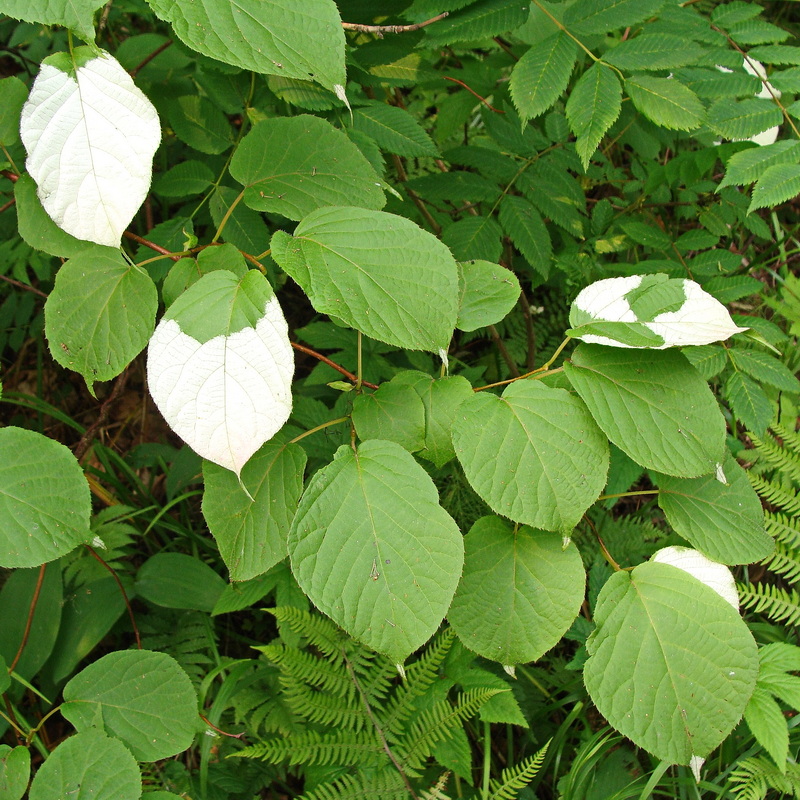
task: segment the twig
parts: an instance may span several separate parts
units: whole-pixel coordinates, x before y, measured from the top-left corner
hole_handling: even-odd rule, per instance
[[[221,729],[212,723],[208,719],[205,715],[199,714],[200,717],[204,722],[206,724],[215,731],[222,735],[232,738],[241,739],[245,737],[246,733],[244,732],[237,734],[232,734],[225,731]]]
[[[438,236],[441,232],[442,228],[431,214],[422,198],[412,189],[405,187],[406,192],[422,214],[434,233]],[[409,180],[402,161],[398,155],[393,154],[392,158],[398,175],[398,179],[402,184]]]
[[[115,402],[124,389],[128,379],[128,370],[126,369],[119,375],[109,396],[103,401],[97,418],[82,436],[75,448],[74,453],[75,457],[80,461],[88,450],[95,437],[100,427],[105,424],[108,418],[112,404]]]
[[[517,55],[513,53],[508,43],[507,43],[498,36],[493,37],[493,41],[505,52],[515,61],[519,61],[520,59]]]
[[[123,236],[129,239],[147,247],[161,254],[169,257],[174,261],[178,261],[182,256],[173,254],[171,251],[134,233],[130,231],[124,231]]]
[[[108,0],[104,8],[98,25],[97,32],[97,37],[102,33],[106,26],[111,7],[113,3],[113,0]]]
[[[482,103],[493,112],[501,114],[505,114],[505,111],[494,107],[484,98],[465,83],[459,79],[448,76],[443,76],[444,79],[458,84],[461,86],[478,99]]]
[[[168,40],[147,56],[135,67],[129,73],[132,78],[135,78],[139,71],[142,69],[165,50],[173,44],[173,40]]]
[[[342,27],[346,30],[355,31],[365,33],[373,33],[380,37],[385,33],[399,33],[410,32],[418,30],[441,20],[448,16],[450,12],[444,12],[436,16],[425,21],[418,23],[406,25],[374,25],[354,23],[342,22]]]
[[[13,183],[14,183],[19,179],[19,175],[9,170],[4,169],[0,171],[0,175],[8,179]]]
[[[517,366],[501,339],[499,333],[494,325],[490,325],[488,328],[492,339],[500,352],[512,375],[515,379],[521,377]]]
[[[0,280],[2,280],[21,289],[34,293],[44,298],[47,298],[47,294],[38,289],[3,275],[0,275]]]
[[[141,650],[142,648],[140,636],[131,605],[125,589],[116,573],[95,551],[92,547],[87,544],[85,546],[91,555],[108,570],[114,579],[121,593],[129,615],[137,644],[137,648]]]
[[[342,374],[355,384],[358,380],[358,376],[333,361],[327,357],[310,348],[295,342],[291,342],[292,347],[297,350],[313,357],[326,364]],[[379,389],[378,385],[370,383],[361,379],[361,385],[373,389]]]
[[[21,658],[29,636],[35,611],[43,582],[47,563],[40,565],[39,573],[29,607],[28,615],[25,627],[19,647],[13,660],[8,667],[8,672],[13,672]]]
[[[1,208],[0,206],[0,213],[4,212],[6,210],[14,205],[16,201],[15,198],[12,198],[6,202]]]

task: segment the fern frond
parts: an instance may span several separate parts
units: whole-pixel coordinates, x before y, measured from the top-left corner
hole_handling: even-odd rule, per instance
[[[779,484],[749,472],[748,476],[753,487],[760,497],[769,504],[790,515],[800,515],[800,497],[796,491],[787,488]]]
[[[550,742],[549,741],[536,753],[523,760],[513,767],[502,770],[500,781],[492,779],[490,783],[490,800],[516,800],[519,792],[524,787],[535,777],[542,765]]]
[[[406,680],[398,689],[390,702],[378,712],[381,724],[388,738],[396,740],[401,736],[406,723],[415,710],[414,701],[425,693],[438,677],[439,670],[453,642],[455,634],[452,628],[447,628],[439,634],[423,653],[418,660],[406,667]]]
[[[434,786],[429,790],[424,790],[419,794],[420,800],[450,800],[449,796],[444,791],[450,776],[451,772],[448,770],[441,775]]]
[[[436,743],[446,738],[454,728],[465,720],[475,715],[482,705],[495,695],[509,690],[478,688],[460,693],[454,705],[446,700],[436,703],[433,707],[418,714],[408,733],[396,748],[395,752],[402,766],[410,772],[419,769],[432,751]]]
[[[373,776],[367,776],[362,772],[356,775],[345,775],[330,783],[325,783],[302,795],[300,800],[408,800],[409,792],[399,774],[395,771],[385,771]]]
[[[782,797],[789,797],[800,798],[800,765],[787,761],[784,773],[770,759],[759,757],[741,760],[730,774],[730,781],[734,788],[734,800],[765,800],[770,789],[780,793]]]
[[[800,432],[789,429],[785,425],[776,422],[770,425],[770,429],[773,434],[781,439],[783,446],[791,450],[800,455]]]
[[[376,767],[384,763],[386,759],[382,746],[373,730],[366,731],[322,733],[311,731],[288,737],[266,740],[250,746],[231,754],[231,757],[252,758],[276,764],[285,763],[292,765],[320,765],[357,766],[361,768]]]
[[[343,661],[347,641],[348,637],[329,620],[321,615],[315,614],[292,607],[278,607],[267,610],[275,616],[278,621],[286,624],[294,632],[302,636],[328,658],[335,661]]]
[[[782,576],[788,583],[794,583],[800,580],[800,550],[791,547],[787,547],[784,543],[780,541],[776,543],[776,548],[774,553],[761,562],[765,566],[773,573]]]
[[[774,622],[795,626],[800,624],[800,594],[795,590],[787,590],[768,584],[748,584],[736,583],[742,607],[756,613],[761,613]]]
[[[760,457],[770,465],[795,480],[800,482],[800,454],[794,454],[788,449],[783,447],[771,437],[762,439],[751,433],[747,433],[756,447]]]
[[[333,726],[342,730],[359,731],[369,724],[369,719],[352,683],[353,691],[345,697],[316,691],[305,684],[281,679],[284,689],[284,696],[287,703],[294,713],[310,722]]]
[[[287,682],[298,681],[341,697],[346,697],[352,694],[354,689],[351,679],[344,666],[325,660],[305,651],[275,641],[265,646],[257,647],[270,661],[276,664],[287,678]]]
[[[795,549],[800,550],[800,520],[781,513],[773,512],[765,512],[765,530],[778,541],[783,543]]]

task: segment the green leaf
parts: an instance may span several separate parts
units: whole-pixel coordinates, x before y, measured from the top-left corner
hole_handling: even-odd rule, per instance
[[[116,738],[109,738],[99,730],[89,729],[65,740],[52,752],[40,767],[33,780],[29,795],[30,800],[90,800],[140,800],[142,789],[140,772],[136,761],[124,744]]]
[[[244,203],[238,202],[228,217],[221,235],[223,240],[234,245],[242,251],[255,256],[266,252],[269,248],[270,232],[260,213],[248,208]],[[212,195],[209,204],[209,209],[214,223],[218,228],[240,193],[228,186],[219,186]]]
[[[564,549],[560,536],[526,527],[513,526],[498,517],[488,516],[478,520],[466,536],[464,572],[448,615],[448,620],[464,644],[474,652],[505,665],[535,661],[559,642],[577,615],[584,598],[585,574],[579,552],[573,544]]]
[[[353,404],[352,421],[360,440],[381,439],[397,443],[410,452],[422,450],[425,445],[425,408],[421,398],[412,386],[393,380],[381,385],[379,389],[371,394],[362,394],[356,397]]]
[[[438,149],[425,131],[411,114],[404,109],[382,103],[375,104],[359,108],[353,114],[353,126],[356,130],[373,138],[382,149],[406,157],[438,156]]]
[[[189,95],[178,98],[169,104],[168,111],[170,125],[179,139],[194,149],[207,154],[219,154],[229,149],[234,143],[231,126],[223,113],[210,101],[198,95]]]
[[[494,262],[500,259],[502,252],[502,230],[492,217],[486,216],[469,216],[445,227],[441,239],[450,249],[455,257],[461,261],[480,260]]]
[[[89,488],[78,461],[65,446],[35,432],[11,426],[0,429],[0,449],[4,454],[0,467],[0,517],[4,522],[0,529],[0,565],[7,567],[33,567],[60,557],[93,538],[89,528],[90,506]]]
[[[759,385],[749,377],[738,371],[734,371],[729,375],[724,387],[723,393],[733,412],[748,430],[759,436],[763,435],[767,427],[772,421],[775,414],[772,403]]]
[[[597,423],[612,442],[642,466],[676,477],[696,477],[714,472],[717,464],[722,463],[725,452],[725,420],[708,385],[680,353],[672,350],[641,352],[581,343],[564,367],[567,377],[586,404]]]
[[[665,0],[581,0],[581,2],[573,4],[565,10],[563,19],[564,23],[572,33],[583,35],[601,33],[616,29],[634,25],[658,13],[665,4]]]
[[[743,100],[736,100],[732,98],[723,98],[714,103],[709,109],[707,122],[710,128],[726,139],[739,140],[744,140],[768,130],[773,127],[781,124],[783,118],[780,110],[773,101],[757,97]]]
[[[774,551],[774,542],[764,528],[764,515],[760,499],[753,489],[745,472],[728,453],[723,464],[723,472],[728,484],[721,483],[714,474],[696,478],[679,478],[655,474],[654,479],[659,489],[658,501],[670,524],[677,533],[710,558],[724,564],[747,564],[762,560]]]
[[[577,56],[577,44],[563,31],[558,31],[527,51],[514,66],[509,85],[511,96],[523,123],[543,113],[554,104],[566,88]]]
[[[154,182],[153,191],[158,194],[165,197],[186,197],[204,193],[214,182],[215,176],[211,169],[206,163],[195,160],[187,160],[179,163],[162,175]]]
[[[552,389],[532,379],[509,384],[501,397],[485,392],[476,393],[459,407],[453,426],[454,449],[472,487],[496,512],[527,525],[568,535],[602,490],[606,482],[609,459],[608,443],[580,400],[563,389]]]
[[[647,562],[630,571],[616,571],[602,588],[595,610],[596,628],[586,643],[590,656],[584,668],[584,680],[592,700],[607,721],[636,744],[669,763],[688,764],[693,756],[706,757],[730,732],[739,721],[755,685],[758,662],[756,643],[737,611],[715,591],[687,572],[668,564]]]
[[[46,568],[27,636],[25,646],[14,671],[26,680],[36,676],[53,652],[59,631],[64,600],[61,572],[56,565]],[[39,569],[16,569],[8,577],[0,593],[0,617],[3,621],[0,631],[0,654],[9,666],[14,661],[26,634],[29,614],[39,581]]]
[[[22,108],[28,96],[28,88],[19,78],[13,76],[0,80],[0,143],[6,147],[16,144],[19,140],[20,117]]]
[[[692,41],[680,36],[667,33],[654,33],[637,36],[620,42],[604,54],[603,61],[624,70],[651,70],[674,69],[694,63],[705,53],[704,48]]]
[[[27,788],[30,777],[30,749],[23,746],[11,747],[7,745],[0,745],[0,795],[6,800],[21,800]]]
[[[728,350],[728,354],[735,366],[759,382],[772,386],[782,391],[790,392],[795,394],[800,392],[800,382],[786,365],[771,355],[757,350],[746,350],[739,348],[732,348]]]
[[[614,71],[596,62],[580,78],[571,92],[566,105],[566,114],[571,129],[577,138],[576,149],[585,169],[602,138],[618,117],[621,109],[622,88]]]
[[[333,315],[370,337],[405,348],[436,351],[448,348],[457,317],[458,289],[457,267],[452,255],[442,243],[407,219],[382,212],[355,208],[333,207],[311,212],[296,228],[293,237],[278,230],[272,238],[272,257],[303,289],[318,312]]]
[[[141,598],[161,607],[204,611],[210,613],[213,609],[226,584],[222,578],[210,567],[198,558],[181,553],[161,552],[149,558],[138,570],[136,581],[136,592]]]
[[[119,374],[145,347],[153,331],[158,304],[157,290],[152,280],[144,270],[127,262],[120,251],[94,245],[73,257],[63,265],[57,274],[54,288],[45,304],[45,331],[52,356],[60,364],[81,374],[91,392],[94,381],[107,381]]]
[[[779,705],[767,691],[757,685],[744,712],[744,718],[751,732],[757,741],[770,755],[779,767],[783,767],[786,763],[789,745],[789,735],[784,715]]]
[[[35,181],[27,173],[18,179],[13,187],[17,211],[18,231],[23,240],[33,248],[55,256],[69,258],[86,249],[88,242],[76,238],[63,230],[53,221],[44,209],[38,197]]]
[[[726,163],[726,174],[717,189],[730,185],[743,185],[756,182],[771,166],[795,164],[800,160],[800,142],[793,140],[783,140],[770,145],[750,148],[734,154]]]
[[[452,14],[446,19],[426,27],[424,43],[432,49],[461,42],[487,38],[513,30],[526,22],[530,8],[529,4],[512,0],[486,0]],[[441,8],[440,4],[436,6],[437,11]]]
[[[79,731],[99,728],[123,741],[139,761],[155,761],[176,755],[189,747],[198,728],[197,696],[189,678],[176,661],[168,654],[143,650],[128,650],[111,653],[94,662],[69,681],[64,688],[61,712]]]
[[[379,209],[384,205],[385,199],[378,177],[367,160],[345,134],[324,120],[307,114],[295,117],[267,119],[259,123],[244,137],[231,160],[230,174],[245,187],[244,202],[253,210],[278,213],[290,219],[299,220],[309,213],[324,206],[354,204],[364,208]]]
[[[627,92],[636,108],[646,117],[656,124],[669,129],[688,131],[699,127],[705,120],[705,110],[702,103],[694,92],[674,78],[663,78],[637,75],[627,79],[625,84]]]
[[[515,305],[520,295],[519,281],[513,272],[497,264],[485,261],[476,260],[458,263],[463,284],[457,326],[460,330],[471,331],[496,323],[503,319]]]
[[[781,65],[785,64],[796,65],[800,65],[800,47],[796,46],[776,45],[764,45],[752,48],[748,53],[748,57],[772,65]]]
[[[286,544],[288,532],[302,489],[306,455],[301,446],[287,442],[287,437],[278,434],[260,448],[246,463],[239,482],[234,473],[208,461],[203,462],[204,488],[202,511],[233,581],[243,581],[264,573],[288,555]]]
[[[425,412],[425,430],[424,447],[418,454],[427,459],[440,468],[455,457],[452,441],[451,431],[456,412],[460,405],[473,394],[472,385],[462,376],[452,376],[435,379],[428,374],[409,370],[401,373],[392,380],[412,386],[422,400]]]
[[[765,171],[753,188],[751,202],[748,208],[748,214],[759,208],[776,206],[792,198],[800,192],[800,165],[796,164],[774,165]]]
[[[94,44],[95,34],[93,19],[94,12],[104,4],[104,0],[1,0],[0,5],[0,12],[16,19],[47,25],[59,25],[69,28],[89,44]]]
[[[542,277],[546,279],[549,274],[553,248],[549,232],[538,210],[526,199],[513,195],[506,195],[500,205],[499,221],[506,233],[531,267]]]
[[[302,498],[288,539],[292,570],[300,586],[318,608],[357,639],[400,663],[433,635],[449,607],[463,564],[463,539],[454,521],[438,504],[438,491],[427,474],[399,444],[371,439],[361,444],[356,452],[346,444],[336,452],[333,462],[315,474]]]
[[[170,23],[177,36],[192,49],[225,63],[256,72],[314,81],[331,90],[342,93],[345,82],[345,39],[338,10],[333,0],[305,0],[300,6],[292,0],[237,0],[236,4],[217,0],[147,0],[150,7],[162,19]]]

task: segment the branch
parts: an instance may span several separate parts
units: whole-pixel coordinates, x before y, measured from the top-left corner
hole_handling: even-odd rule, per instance
[[[383,33],[402,33],[415,31],[446,18],[450,12],[444,12],[436,16],[420,23],[405,25],[373,25],[343,22],[341,24],[344,29],[354,31],[366,33],[373,33],[382,39]]]
[[[92,556],[108,570],[115,581],[122,595],[130,618],[138,649],[142,649],[141,641],[139,631],[135,619],[134,614],[124,587],[116,573],[95,551],[88,543],[85,547]]]
[[[47,298],[47,294],[36,288],[28,285],[16,280],[0,274],[0,280],[2,280],[21,289],[32,292],[44,298]]]
[[[27,642],[29,636],[43,581],[47,564],[41,564],[37,580],[29,607],[28,615],[26,623],[20,643],[14,659],[8,667],[8,673],[13,672],[20,660]]]
[[[331,367],[349,379],[355,384],[359,379],[354,373],[350,372],[340,365],[323,355],[317,352],[312,349],[295,342],[291,342],[291,346],[295,349],[306,354],[310,355],[315,358]],[[373,389],[379,389],[378,385],[362,380],[360,385]]]
[[[132,78],[135,78],[138,72],[148,64],[161,53],[173,44],[173,40],[168,40],[147,56],[135,67],[129,73]]]
[[[123,236],[149,248],[163,255],[168,256],[174,261],[178,261],[182,256],[178,255],[174,255],[171,251],[130,231],[124,231]]]
[[[459,79],[447,76],[443,76],[444,79],[458,84],[461,86],[483,103],[487,108],[496,113],[505,114],[505,111],[494,107],[483,97],[472,89],[465,83]]]

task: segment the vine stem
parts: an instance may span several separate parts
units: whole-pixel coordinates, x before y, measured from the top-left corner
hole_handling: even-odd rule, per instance
[[[455,83],[461,86],[474,96],[489,109],[496,113],[503,114],[507,113],[504,110],[498,109],[493,106],[483,97],[471,88],[464,82],[456,78],[448,76],[443,76],[444,79]]]
[[[226,211],[211,242],[213,244],[217,242],[225,226],[229,220],[235,208],[243,198],[244,194],[244,189],[239,194],[233,201]]]
[[[571,340],[571,337],[566,337],[562,342],[548,361],[540,367],[517,377],[493,383],[483,386],[474,388],[475,392],[506,385],[516,381],[530,378],[535,376],[542,377],[549,374],[554,374],[561,371],[561,367],[551,370],[550,367]]]
[[[291,440],[289,443],[296,443],[305,438],[315,433],[328,427],[348,421],[350,417],[344,416],[321,424],[311,429],[304,432]]]
[[[132,78],[135,78],[139,71],[143,68],[159,55],[173,44],[173,40],[168,40],[147,56],[136,66],[129,73]]]
[[[36,585],[30,602],[27,620],[19,646],[14,658],[8,668],[9,673],[13,672],[21,658],[29,636],[36,607],[38,602],[47,564],[42,564],[40,567]]]
[[[355,384],[359,381],[359,377],[333,361],[327,357],[310,348],[295,342],[291,342],[291,346],[297,350],[313,357],[331,367],[349,379]],[[362,380],[359,385],[374,389],[379,389],[378,385]]]
[[[404,25],[376,25],[342,22],[343,29],[347,30],[365,33],[374,33],[380,38],[386,33],[393,33],[395,34],[415,31],[442,20],[448,16],[450,12],[443,12],[429,19],[419,23]]]
[[[23,283],[7,276],[0,275],[0,279],[18,288],[34,293],[43,298],[47,298],[47,294],[36,288]]]
[[[489,796],[490,780],[491,754],[491,736],[490,723],[483,722],[484,733],[483,758],[482,793],[481,794],[482,800],[488,800]]]
[[[660,492],[656,488],[651,490],[642,490],[612,494],[602,495],[597,498],[595,502],[611,499],[657,494]]]
[[[107,421],[111,408],[113,404],[124,390],[128,379],[128,371],[126,368],[116,380],[112,390],[108,397],[103,401],[97,418],[82,436],[75,448],[73,455],[80,461],[83,457],[91,445],[100,427]]]

